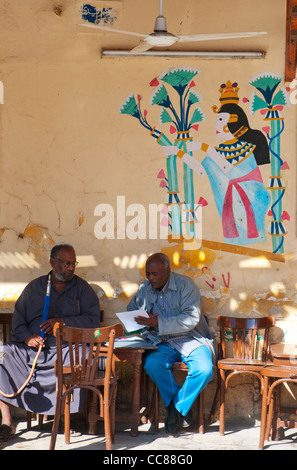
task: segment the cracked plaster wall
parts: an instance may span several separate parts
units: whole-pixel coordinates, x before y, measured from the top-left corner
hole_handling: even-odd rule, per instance
[[[149,102],[151,90],[148,84],[151,79],[172,66],[186,64],[203,70],[198,80],[208,124],[199,130],[201,141],[214,141],[214,123],[211,105],[218,103],[218,86],[228,79],[239,81],[241,98],[250,92],[247,79],[265,70],[283,74],[284,69],[285,13],[286,2],[277,0],[250,1],[241,6],[241,15],[236,25],[228,23],[231,11],[237,12],[238,2],[208,2],[208,12],[212,12],[212,28],[218,32],[223,27],[246,31],[252,23],[255,30],[268,30],[268,35],[260,40],[248,40],[243,47],[257,49],[259,41],[267,52],[264,61],[191,61],[178,59],[173,62],[167,59],[100,59],[100,47],[117,48],[122,40],[115,36],[92,34],[77,27],[80,21],[79,12],[82,2],[67,0],[56,3],[49,0],[27,1],[5,0],[0,4],[0,28],[1,34],[0,79],[4,85],[5,104],[0,105],[0,167],[1,189],[0,222],[0,308],[12,311],[14,303],[23,288],[31,279],[48,271],[48,255],[52,244],[66,240],[75,246],[80,264],[76,272],[90,282],[98,292],[108,325],[115,321],[115,312],[123,310],[142,279],[144,262],[149,253],[162,250],[170,256],[173,268],[192,277],[201,289],[204,313],[209,317],[212,333],[216,336],[216,318],[218,314],[277,315],[278,326],[274,331],[274,340],[297,337],[296,314],[297,301],[296,294],[296,105],[285,111],[286,132],[280,146],[291,169],[284,176],[286,188],[285,204],[292,217],[286,224],[288,232],[285,242],[285,263],[211,249],[185,250],[183,245],[169,243],[165,240],[98,240],[94,234],[94,208],[101,203],[109,204],[116,210],[116,196],[125,195],[127,205],[140,202],[146,209],[150,203],[160,204],[164,197],[156,176],[165,161],[162,152],[135,123],[117,113],[120,104],[131,90],[141,93],[144,101]],[[207,13],[191,0],[184,6],[176,0],[169,7],[165,4],[168,23],[189,35],[198,20],[200,29],[207,23]],[[203,228],[205,238],[221,241],[215,205],[210,196]],[[132,12],[140,9],[137,0],[115,1],[123,29],[135,29]],[[151,8],[144,1],[139,29],[151,29]],[[125,48],[136,44],[134,38],[126,37]],[[254,248],[272,251],[268,242]],[[263,125],[260,117],[255,117],[253,122],[259,129]],[[269,168],[263,168],[264,180],[269,178]]]

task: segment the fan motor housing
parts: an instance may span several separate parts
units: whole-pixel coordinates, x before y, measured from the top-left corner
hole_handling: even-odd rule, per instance
[[[155,21],[154,31],[157,32],[167,32],[167,25],[166,18],[163,16],[158,16]]]

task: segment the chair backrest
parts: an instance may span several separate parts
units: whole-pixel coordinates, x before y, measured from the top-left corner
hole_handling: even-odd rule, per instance
[[[220,339],[221,357],[226,359],[226,331],[229,330],[230,338],[233,344],[233,348],[232,349],[234,358],[249,359],[256,359],[259,351],[257,347],[259,345],[257,335],[259,330],[264,330],[262,350],[260,354],[262,360],[267,360],[268,342],[270,329],[275,323],[275,317],[271,316],[267,317],[255,318],[233,317],[223,316],[218,316],[218,324],[220,328]]]
[[[110,326],[87,329],[70,327],[56,323],[53,331],[56,338],[57,350],[56,372],[58,380],[58,387],[64,383],[64,378],[63,374],[67,373],[68,377],[71,377],[71,384],[80,386],[93,385],[98,375],[98,360],[103,346],[105,355],[106,361],[104,376],[106,380],[106,386],[109,382],[110,378],[115,376],[113,354],[115,338],[123,335],[123,328],[121,324],[117,324]],[[68,342],[69,360],[66,369],[62,359],[62,343]]]
[[[0,312],[0,327],[2,330],[2,339],[0,335],[0,341],[2,340],[3,343],[7,343],[9,341],[11,332],[12,322],[13,313],[8,311],[3,311],[5,312]],[[104,320],[104,310],[100,310],[100,322],[101,324]]]
[[[12,318],[12,313],[6,312],[0,312],[0,326],[2,329],[2,338],[0,336],[0,342],[2,340],[3,343],[7,343],[5,342],[9,341],[11,328]]]

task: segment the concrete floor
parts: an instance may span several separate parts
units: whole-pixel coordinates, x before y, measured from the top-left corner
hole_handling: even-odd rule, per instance
[[[197,450],[258,450],[260,431],[260,423],[256,422],[249,424],[242,422],[236,423],[226,423],[226,433],[222,437],[218,431],[218,423],[206,426],[204,434],[197,434],[194,425],[186,431],[181,432],[175,437],[167,435],[162,424],[160,426],[160,432],[156,435],[148,424],[140,426],[140,431],[138,437],[132,437],[129,431],[120,422],[116,426],[116,440],[113,446],[113,451],[134,451],[146,451],[155,455],[160,451],[183,452],[190,455]],[[51,421],[45,422],[41,431],[38,427],[37,422],[33,420],[31,430],[27,431],[25,420],[18,422],[16,435],[10,440],[0,445],[0,450],[47,450],[49,446],[51,430]],[[84,434],[84,430],[80,437],[71,437],[71,443],[66,446],[62,432],[58,436],[55,450],[105,450],[105,442],[103,434],[96,436]],[[285,430],[285,439],[278,441],[270,441],[265,443],[265,450],[297,450],[297,429]],[[127,456],[130,452],[116,452],[117,456],[123,455]],[[99,455],[111,455],[104,452]]]

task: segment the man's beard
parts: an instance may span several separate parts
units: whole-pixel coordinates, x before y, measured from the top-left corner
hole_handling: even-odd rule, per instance
[[[67,282],[71,280],[72,280],[72,279],[74,275],[74,273],[72,273],[68,275],[66,273],[62,274],[64,273],[54,273],[54,275],[56,279],[57,280],[61,282]]]

